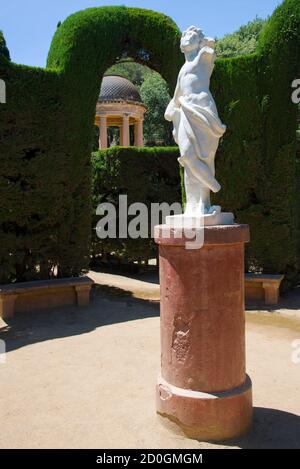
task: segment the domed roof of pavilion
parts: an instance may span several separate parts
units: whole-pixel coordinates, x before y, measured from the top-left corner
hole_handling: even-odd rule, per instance
[[[141,97],[137,87],[133,83],[127,79],[123,77],[116,75],[111,75],[107,76],[104,76],[102,82],[100,93],[98,100],[100,102],[119,102],[121,101],[138,103],[142,104]]]

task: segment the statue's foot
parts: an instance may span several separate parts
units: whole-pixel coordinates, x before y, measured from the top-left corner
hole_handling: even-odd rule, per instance
[[[222,210],[220,206],[211,206],[208,212],[208,214],[212,214],[217,213],[217,214],[221,213]]]

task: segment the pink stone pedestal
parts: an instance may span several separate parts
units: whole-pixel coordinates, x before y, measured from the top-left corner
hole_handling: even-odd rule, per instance
[[[252,421],[252,383],[245,370],[245,324],[244,301],[244,244],[249,241],[249,229],[248,225],[213,226],[204,228],[204,245],[201,249],[193,250],[186,249],[187,240],[183,237],[174,239],[174,234],[177,230],[171,227],[170,234],[167,238],[162,234],[166,225],[156,227],[155,240],[159,245],[160,261],[161,309],[161,371],[157,386],[157,413],[177,424],[188,437],[204,441],[229,439],[239,436],[248,430]]]

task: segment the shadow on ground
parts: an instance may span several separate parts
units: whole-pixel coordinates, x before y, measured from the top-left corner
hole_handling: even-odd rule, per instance
[[[98,268],[93,265],[92,271],[96,273],[113,275],[127,278],[134,281],[142,281],[151,284],[159,285],[159,271],[158,267],[152,267],[143,271],[132,272],[125,269],[124,270],[109,268],[102,268],[104,267]]]
[[[151,301],[133,298],[132,292],[113,287],[95,285],[93,289],[91,303],[88,307],[79,308],[75,306],[23,313],[17,313],[14,318],[5,320],[6,326],[0,329],[0,339],[5,340],[7,352],[32,344],[54,339],[89,333],[97,328],[130,321],[159,316],[159,304]]]
[[[300,449],[300,416],[286,412],[274,409],[256,407],[254,410],[254,415],[253,426],[249,433],[237,440],[223,442],[224,445],[229,446],[239,447],[243,449]]]

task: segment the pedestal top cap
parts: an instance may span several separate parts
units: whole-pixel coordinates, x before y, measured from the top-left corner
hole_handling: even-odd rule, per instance
[[[249,226],[244,224],[236,224],[232,225],[205,226],[201,228],[204,232],[204,245],[211,245],[244,243],[248,243],[250,240],[250,233]],[[193,241],[189,233],[195,233],[194,239],[196,238],[197,228],[191,228],[186,236],[183,228],[177,228],[167,225],[159,225],[155,227],[154,236],[155,242],[160,245],[183,246]]]

